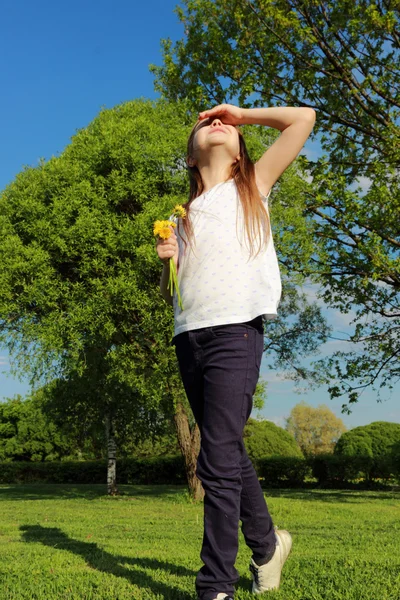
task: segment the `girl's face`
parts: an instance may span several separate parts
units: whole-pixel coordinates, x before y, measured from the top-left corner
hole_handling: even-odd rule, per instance
[[[224,123],[219,118],[214,118],[211,120],[208,118],[201,121],[195,126],[192,144],[192,158],[197,162],[202,161],[202,157],[205,157],[210,149],[217,146],[222,146],[231,158],[233,163],[240,153],[239,138],[239,133],[235,126]]]

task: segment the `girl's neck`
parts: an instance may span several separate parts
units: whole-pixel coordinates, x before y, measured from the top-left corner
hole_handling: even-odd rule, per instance
[[[203,193],[207,192],[212,188],[219,183],[226,181],[231,178],[231,164],[224,161],[215,161],[215,160],[202,165],[198,165],[198,167],[202,180],[204,188]]]

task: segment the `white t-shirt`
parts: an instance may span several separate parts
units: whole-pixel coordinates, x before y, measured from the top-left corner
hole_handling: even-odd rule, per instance
[[[194,232],[194,253],[188,241],[186,248],[183,239],[187,240],[182,222],[175,228],[179,249],[178,283],[184,310],[179,309],[176,291],[173,296],[174,320],[174,336],[186,331],[210,326],[250,321],[260,315],[265,319],[277,318],[277,309],[281,295],[281,282],[279,268],[271,231],[268,246],[254,257],[259,247],[259,238],[255,238],[253,256],[251,260],[241,201],[235,183],[233,179],[215,186],[192,201],[190,207],[190,217]],[[268,195],[262,199],[268,211]]]

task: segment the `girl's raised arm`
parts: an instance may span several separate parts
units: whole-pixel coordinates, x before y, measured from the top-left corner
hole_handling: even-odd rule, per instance
[[[316,118],[316,113],[313,108],[301,107],[272,107],[266,108],[243,109],[243,124],[256,124],[274,127],[282,132],[278,139],[269,147],[255,165],[256,181],[261,193],[266,195],[285,170],[293,161],[302,149],[314,126]]]
[[[316,119],[316,113],[314,109],[306,107],[273,107],[244,109],[230,104],[221,104],[199,114],[199,120],[219,117],[224,123],[235,125],[255,124],[269,126],[277,129],[282,132],[278,139],[272,144],[255,165],[256,182],[261,193],[266,195],[285,170],[297,156],[304,145],[312,130]]]

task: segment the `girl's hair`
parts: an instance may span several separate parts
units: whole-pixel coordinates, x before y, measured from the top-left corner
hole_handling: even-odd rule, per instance
[[[238,161],[232,164],[229,179],[233,179],[237,188],[242,206],[246,230],[250,244],[250,258],[253,254],[254,246],[254,232],[261,240],[260,231],[260,226],[264,232],[265,246],[267,246],[270,235],[270,221],[268,212],[265,207],[256,184],[254,165],[249,156],[245,143],[243,135],[239,129],[237,129],[239,136],[240,157]],[[204,186],[198,167],[187,164],[190,184],[189,201],[183,205],[186,210],[186,217],[182,221],[187,238],[192,248],[192,241],[194,237],[193,227],[190,218],[190,210],[191,202],[203,192]],[[187,159],[193,156],[193,140],[199,124],[198,121],[193,128],[189,137],[187,147]],[[256,256],[263,249],[260,243]]]

